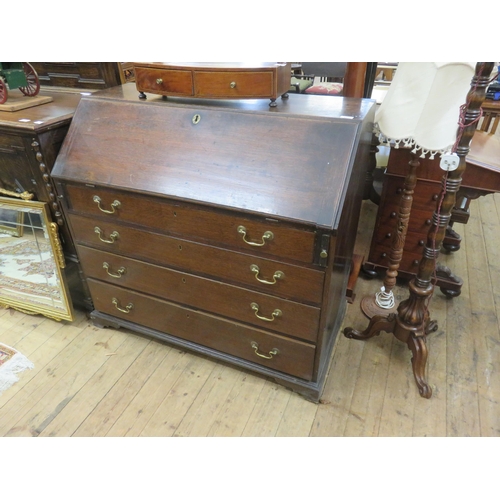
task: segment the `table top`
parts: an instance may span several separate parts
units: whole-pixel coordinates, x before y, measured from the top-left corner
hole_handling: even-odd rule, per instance
[[[0,111],[0,128],[31,132],[38,132],[49,127],[71,120],[80,101],[83,96],[81,92],[64,92],[51,89],[51,90],[41,89],[39,95],[52,97],[52,102],[47,103],[24,109],[17,111]],[[84,91],[83,94],[88,95],[92,93]],[[14,92],[21,92],[15,90]]]

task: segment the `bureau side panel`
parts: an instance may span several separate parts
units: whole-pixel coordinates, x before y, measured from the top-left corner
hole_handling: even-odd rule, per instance
[[[322,316],[318,341],[317,363],[315,376],[320,377],[326,372],[335,340],[343,320],[347,304],[346,291],[352,264],[352,261],[368,167],[370,163],[370,151],[372,136],[372,129],[375,107],[372,107],[361,127],[353,147],[347,185],[342,204],[337,234],[330,239],[330,259],[325,281],[323,299]]]

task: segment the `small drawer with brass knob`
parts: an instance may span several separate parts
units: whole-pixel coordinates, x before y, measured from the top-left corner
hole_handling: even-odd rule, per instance
[[[156,69],[135,67],[135,78],[137,89],[142,92],[148,92],[157,94],[166,93],[170,95],[193,95],[193,80],[191,71],[163,69]]]

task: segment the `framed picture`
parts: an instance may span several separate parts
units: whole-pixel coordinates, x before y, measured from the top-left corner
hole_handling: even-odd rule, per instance
[[[47,203],[28,200],[18,200],[0,197],[0,306],[16,309],[29,314],[41,314],[56,320],[73,321],[73,310],[64,273],[65,262],[56,224],[51,219]]]

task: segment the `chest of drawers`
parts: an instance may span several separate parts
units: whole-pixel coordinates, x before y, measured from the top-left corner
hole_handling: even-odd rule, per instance
[[[345,296],[364,185],[374,108],[371,100],[293,96],[282,106],[271,108],[264,101],[198,101],[152,97],[139,102],[132,83],[83,98],[55,166],[53,174],[85,274],[95,308],[90,317],[100,326],[124,327],[268,376],[315,401],[320,398],[334,342],[344,314],[346,302]]]
[[[290,87],[291,69],[291,63],[262,63],[255,65],[250,65],[242,63],[188,63],[184,64],[176,63],[134,63],[136,87],[143,99],[146,92],[167,96],[185,96],[183,97],[236,99],[249,98],[270,98],[272,107],[278,97],[286,94]]]
[[[410,218],[403,253],[398,271],[400,278],[411,279],[416,275],[428,233],[441,191],[442,180],[444,172],[439,166],[440,158],[418,158],[420,164],[417,171],[418,179],[414,190]],[[411,150],[407,148],[391,149],[389,159],[383,179],[382,192],[368,258],[363,265],[367,272],[385,272],[389,265],[392,236],[397,218],[397,214],[406,176],[409,170],[408,164],[411,159]],[[500,190],[500,174],[494,167],[482,165],[471,155],[464,173],[460,188],[457,194],[457,204],[451,213],[451,222],[467,223],[468,218],[468,201]],[[461,294],[462,280],[449,270],[437,273],[436,285],[448,296],[455,296]],[[459,249],[460,237],[454,238],[447,234],[444,240],[444,248],[448,243],[451,248]],[[474,152],[474,138],[470,149]]]

